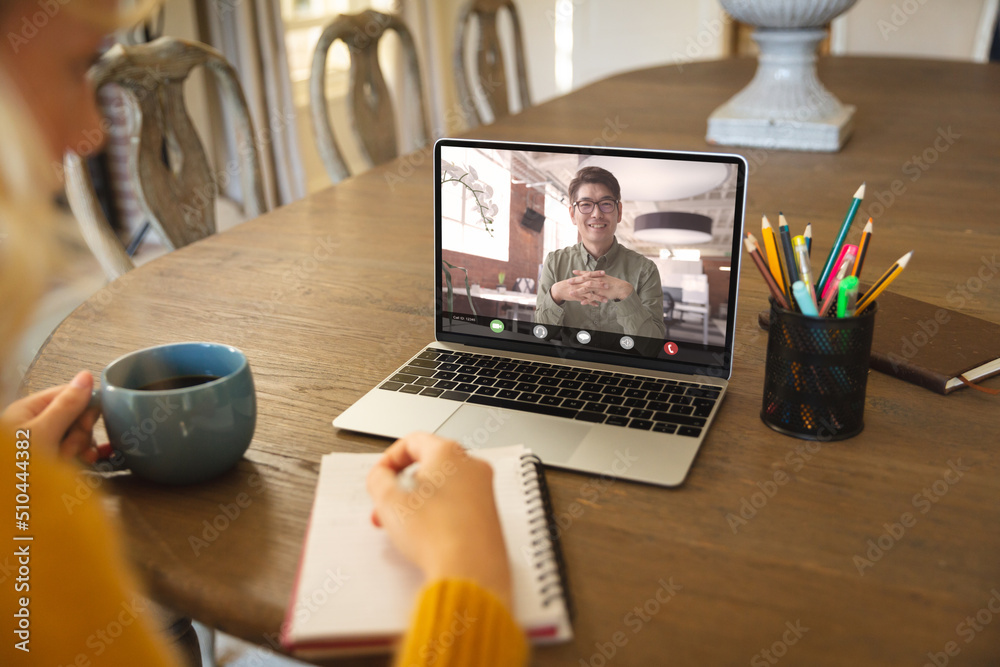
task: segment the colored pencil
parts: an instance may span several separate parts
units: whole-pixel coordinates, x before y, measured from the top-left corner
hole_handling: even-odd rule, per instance
[[[860,278],[861,273],[864,261],[871,239],[873,228],[873,219],[870,217],[864,228],[861,239],[858,245],[858,254],[851,272],[851,276]]]
[[[765,214],[762,218],[762,235],[767,255],[767,262],[771,273],[783,294],[787,294],[787,279],[780,255],[777,249],[777,245],[774,231],[769,222]]]
[[[806,226],[803,236],[804,236],[808,253],[811,259],[812,235],[812,226],[810,222]]]
[[[781,243],[782,256],[785,262],[788,273],[790,285],[799,280],[794,254],[791,242],[791,237],[788,224],[785,220],[783,214],[779,213],[779,236]]]
[[[781,289],[785,296],[785,300],[791,305],[792,310],[795,310],[795,301],[792,297],[792,283],[791,278],[788,273],[788,262],[785,261],[785,250],[781,245],[781,238],[778,234],[777,230],[770,226],[770,222],[765,214],[763,222],[767,222],[771,230],[771,234],[774,238],[774,251],[775,255],[778,259],[778,265],[781,269]]]
[[[855,314],[859,316],[906,267],[913,253],[912,250],[895,262],[879,279],[859,300]]]
[[[773,297],[777,303],[787,310],[789,305],[773,276],[762,258],[757,241],[751,232],[747,231],[744,243],[747,250],[753,260],[764,278]]]
[[[816,286],[817,293],[824,294],[824,288],[835,268],[834,264],[839,255],[845,239],[852,223],[856,215],[861,202],[865,194],[865,184],[863,183],[856,192],[851,205],[845,217],[838,235],[825,263]]]

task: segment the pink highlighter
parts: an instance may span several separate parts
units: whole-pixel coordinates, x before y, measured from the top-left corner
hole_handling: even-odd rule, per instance
[[[834,265],[835,269],[832,273],[825,287],[821,299],[822,303],[819,312],[822,318],[832,304],[837,295],[840,282],[850,271],[852,267],[858,251],[858,245],[848,244],[843,247],[840,256]]]
[[[831,275],[823,289],[820,299],[825,300],[831,288],[836,289],[834,276],[838,274],[841,265],[845,256],[848,252],[852,252],[852,266],[853,264],[853,257],[857,257],[858,245],[846,244],[842,248],[836,261],[833,265]]]

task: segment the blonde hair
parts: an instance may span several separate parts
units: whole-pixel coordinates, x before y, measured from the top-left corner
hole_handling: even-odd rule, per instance
[[[55,240],[57,224],[61,214],[53,204],[53,197],[60,187],[55,166],[48,163],[44,137],[4,69],[0,67],[0,156],[0,370],[4,366],[44,289],[46,279],[56,265],[58,254]],[[66,9],[108,31],[135,24],[160,4],[160,0],[124,1],[117,12],[98,6],[98,0],[74,0],[65,5]],[[0,13],[9,10],[14,3],[9,0],[0,0]]]
[[[0,318],[0,364],[7,359],[19,333],[23,329],[42,290],[45,277],[53,264],[54,257],[52,235],[56,213],[50,199],[57,187],[55,171],[45,160],[44,139],[27,111],[20,102],[20,96],[0,69],[0,142],[3,146],[0,156],[0,306],[4,314]]]

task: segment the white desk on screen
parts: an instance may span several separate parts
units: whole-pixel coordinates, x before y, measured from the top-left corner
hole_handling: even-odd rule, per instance
[[[709,317],[708,283],[706,274],[661,274],[662,287],[681,288],[682,294],[681,301],[674,304],[674,310],[681,313],[693,313],[701,316],[703,328],[703,344],[708,345]]]
[[[516,322],[519,318],[519,311],[522,306],[530,307],[534,310],[537,300],[537,295],[533,293],[525,293],[508,290],[502,291],[491,289],[477,288],[474,284],[471,291],[471,296],[493,301],[503,302],[511,305],[513,314],[512,319]],[[460,287],[456,286],[453,293],[457,296],[466,296],[467,292],[464,286]]]

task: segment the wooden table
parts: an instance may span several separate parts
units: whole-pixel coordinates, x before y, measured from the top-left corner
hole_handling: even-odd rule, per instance
[[[536,650],[535,663],[570,665],[619,665],[695,664],[908,665],[936,664],[997,665],[1000,646],[1000,578],[1000,458],[997,398],[967,389],[946,398],[878,373],[870,374],[865,431],[847,442],[815,445],[776,434],[759,421],[766,341],[755,321],[765,302],[764,283],[748,264],[739,305],[736,359],[729,393],[685,486],[671,490],[553,470],[549,476],[578,613],[574,643]],[[259,391],[259,424],[253,444],[238,469],[214,482],[188,488],[161,488],[119,477],[102,484],[123,522],[134,562],[158,600],[224,631],[267,645],[278,632],[294,579],[321,455],[330,451],[380,451],[387,442],[331,428],[331,419],[432,338],[432,176],[428,151],[407,157],[148,264],[96,294],[59,327],[29,370],[25,391],[67,381],[80,368],[95,370],[135,348],[179,340],[219,340],[242,347],[250,359]],[[1000,153],[1000,66],[841,57],[820,62],[820,76],[839,98],[858,107],[854,136],[837,155],[743,150],[751,164],[747,226],[756,230],[761,214],[784,211],[795,227],[813,222],[818,252],[825,252],[857,186],[867,180],[866,210],[876,213],[876,236],[866,264],[874,274],[913,247],[917,254],[893,290],[1000,322],[998,157]],[[751,60],[654,68],[613,77],[473,133],[477,137],[703,150],[707,116],[752,76]],[[679,587],[665,605],[664,585]]]

